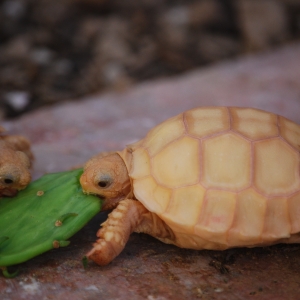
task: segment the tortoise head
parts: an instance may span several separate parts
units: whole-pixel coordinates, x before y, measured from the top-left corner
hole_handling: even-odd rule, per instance
[[[31,175],[29,170],[30,168],[30,161],[26,154],[20,151],[16,151],[8,147],[4,147],[1,144],[0,171],[0,196],[12,196],[16,195],[18,191],[23,189],[30,183],[31,179]]]
[[[99,155],[92,158],[87,162],[84,168],[84,171],[80,178],[80,183],[82,187],[84,193],[89,194],[95,194],[104,199],[104,203],[101,210],[105,210],[114,208],[120,200],[124,199],[131,191],[131,185],[129,176],[127,168],[122,158],[116,153],[114,153],[106,156]]]

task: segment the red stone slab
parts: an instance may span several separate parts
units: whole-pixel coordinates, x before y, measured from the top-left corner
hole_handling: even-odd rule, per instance
[[[71,246],[51,251],[33,259],[19,266],[21,273],[16,279],[8,279],[0,278],[0,299],[74,299],[147,299],[151,300],[180,299],[299,299],[300,287],[300,245],[279,245],[271,247],[248,249],[237,249],[220,252],[216,251],[198,251],[183,249],[164,244],[146,235],[133,234],[123,252],[107,267],[99,267],[91,263],[87,271],[82,267],[81,258],[89,249],[99,225],[104,217],[101,213],[71,239]],[[300,43],[272,52],[220,64],[175,78],[141,84],[123,93],[112,93],[104,95],[96,95],[79,101],[62,104],[33,112],[19,119],[2,124],[12,132],[23,133],[31,139],[36,158],[34,178],[46,172],[62,171],[84,162],[92,155],[98,152],[119,149],[140,138],[151,128],[168,117],[190,108],[203,105],[219,105],[250,106],[275,112],[300,123]]]

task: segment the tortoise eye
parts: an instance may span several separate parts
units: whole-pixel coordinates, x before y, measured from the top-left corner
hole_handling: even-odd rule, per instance
[[[102,176],[102,178],[100,178],[100,179],[97,184],[98,184],[99,187],[104,188],[108,188],[112,183],[112,181],[111,177],[106,175],[107,176]]]

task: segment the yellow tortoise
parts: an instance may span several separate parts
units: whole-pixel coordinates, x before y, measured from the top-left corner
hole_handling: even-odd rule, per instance
[[[205,107],[189,110],[162,123],[151,130],[145,138],[119,152],[104,156],[100,154],[87,162],[80,180],[85,193],[96,194],[104,198],[103,210],[113,210],[97,234],[99,238],[87,256],[100,265],[106,265],[121,252],[132,232],[141,232],[149,234],[164,242],[191,249],[214,249],[219,250],[235,247],[249,247],[269,245],[277,243],[300,243],[300,126],[283,117],[257,109],[230,107]]]

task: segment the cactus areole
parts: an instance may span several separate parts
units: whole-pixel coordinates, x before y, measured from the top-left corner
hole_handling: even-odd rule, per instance
[[[80,229],[95,215],[101,210],[101,202],[98,197],[84,195],[79,184],[79,177],[82,173],[82,169],[58,173],[48,174],[29,184],[26,189],[22,191],[14,198],[0,198],[0,267],[6,276],[6,267],[21,263],[42,253],[52,249],[66,246],[69,244],[68,239]]]

